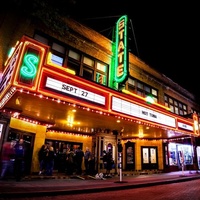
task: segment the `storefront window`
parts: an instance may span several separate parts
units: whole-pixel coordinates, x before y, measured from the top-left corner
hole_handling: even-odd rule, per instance
[[[179,162],[180,164],[181,162],[181,155],[184,161],[184,165],[192,165],[193,163],[192,151],[192,147],[191,145],[187,145],[172,143],[170,143],[169,146],[169,164],[172,166],[177,166]]]
[[[192,146],[190,145],[178,145],[178,149],[179,153],[181,151],[183,153],[184,165],[191,165],[193,164],[193,160],[192,157],[193,159],[192,154]]]
[[[199,145],[196,149],[197,153],[197,159],[198,165],[198,169],[200,169],[200,149]]]
[[[177,161],[177,157],[176,144],[174,143],[170,143],[169,146],[169,165],[174,166],[172,165],[177,165],[178,164]]]
[[[52,146],[53,146],[56,151],[57,149],[59,153],[66,153],[67,149],[73,148],[71,149],[76,150],[77,150],[79,146],[80,147],[81,147],[82,150],[83,145],[82,143],[76,142],[61,141],[53,140],[47,140],[49,139],[45,140],[45,143],[47,143]]]

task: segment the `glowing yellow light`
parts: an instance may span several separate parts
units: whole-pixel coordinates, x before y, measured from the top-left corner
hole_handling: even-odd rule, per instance
[[[149,103],[153,103],[151,104],[155,103],[153,98],[151,96],[147,96],[146,99],[146,101]]]

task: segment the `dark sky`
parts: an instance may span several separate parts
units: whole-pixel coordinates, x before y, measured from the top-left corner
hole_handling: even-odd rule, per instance
[[[179,1],[179,3],[175,1],[151,1],[117,0],[92,0],[94,1],[86,0],[77,1],[74,15],[84,24],[91,27],[107,37],[111,39],[112,33],[112,29],[119,17],[125,14],[128,15],[130,22],[130,31],[129,36],[131,39],[130,44],[131,52],[133,53],[151,67],[164,74],[175,82],[198,96],[200,92],[199,61],[200,32],[199,28],[200,22],[200,16],[199,7],[197,1]],[[80,13],[76,10],[81,8]]]

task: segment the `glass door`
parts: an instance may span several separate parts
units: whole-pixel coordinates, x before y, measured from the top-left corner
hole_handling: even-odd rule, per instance
[[[141,155],[142,169],[145,170],[158,169],[158,158],[157,147],[142,147],[141,150]]]

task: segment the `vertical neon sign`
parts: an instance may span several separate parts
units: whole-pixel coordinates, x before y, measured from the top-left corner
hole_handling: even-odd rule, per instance
[[[40,76],[41,70],[44,63],[46,54],[49,49],[49,47],[41,43],[40,43],[33,39],[26,36],[23,36],[21,40],[22,47],[20,53],[19,52],[19,57],[16,62],[17,62],[13,79],[13,84],[17,87],[24,88],[32,90],[37,90],[38,80]]]
[[[116,33],[115,37],[116,41],[115,55],[115,59],[114,76],[114,81],[117,83],[123,83],[127,80],[128,76],[128,36],[128,17],[125,15],[124,15],[117,21],[116,26]]]
[[[28,85],[33,86],[38,70],[38,67],[41,60],[40,56],[40,52],[38,48],[37,50],[36,47],[32,48],[31,46],[26,46],[25,51],[23,52],[25,52],[22,58],[22,63],[20,67],[19,76],[19,82]]]
[[[193,130],[195,135],[199,135],[199,126],[198,117],[196,113],[193,113]]]

